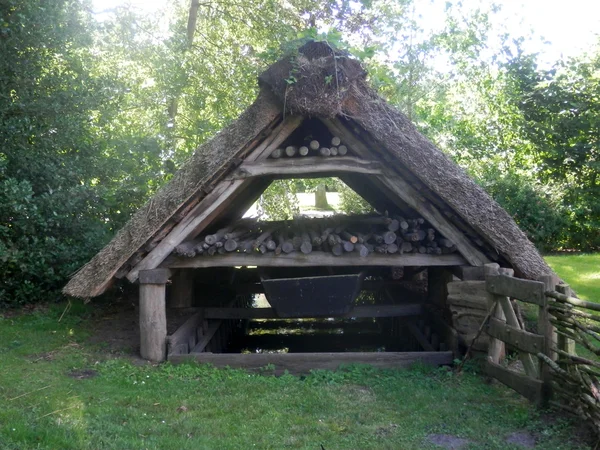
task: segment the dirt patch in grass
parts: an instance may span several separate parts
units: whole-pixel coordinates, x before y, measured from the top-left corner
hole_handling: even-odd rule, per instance
[[[519,446],[525,448],[536,448],[536,437],[531,433],[527,431],[518,431],[513,433],[512,433],[506,437],[505,442],[511,444]]]
[[[136,357],[139,355],[140,338],[139,325],[139,309],[137,305],[137,298],[133,297],[116,302],[100,304],[96,307],[90,330],[89,342],[103,347],[107,353],[118,354]],[[192,314],[189,310],[181,309],[167,309],[167,333],[172,335]]]
[[[460,449],[465,447],[469,444],[474,443],[471,440],[462,438],[449,434],[431,434],[427,436],[427,441],[432,444],[436,445],[445,449],[455,450]]]
[[[77,369],[69,372],[67,374],[68,377],[76,379],[88,379],[96,377],[99,373],[95,370],[91,369]]]

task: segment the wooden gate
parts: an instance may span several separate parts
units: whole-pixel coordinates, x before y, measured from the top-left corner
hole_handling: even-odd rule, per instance
[[[546,295],[547,284],[552,284],[552,280],[532,281],[514,278],[512,269],[500,269],[497,264],[487,264],[485,268],[486,288],[489,294],[489,320],[484,329],[490,337],[486,367],[487,374],[513,389],[536,404],[545,404],[549,397],[549,379],[546,365],[541,365],[537,354],[542,353],[552,358],[551,345],[553,338],[553,329],[549,319],[548,303]],[[535,305],[538,309],[537,333],[526,331],[519,314],[515,309],[517,301]],[[523,370],[519,370],[519,365],[515,360],[511,364],[512,368],[501,364],[507,345],[516,350]]]

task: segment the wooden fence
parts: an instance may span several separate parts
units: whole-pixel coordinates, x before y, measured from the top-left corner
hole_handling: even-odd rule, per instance
[[[594,356],[600,356],[600,326],[594,324],[600,321],[600,316],[592,312],[600,312],[600,305],[574,298],[568,285],[558,283],[555,277],[548,276],[536,281],[513,278],[512,270],[499,268],[497,264],[485,265],[486,288],[489,294],[489,313],[484,323],[484,329],[490,337],[486,367],[487,373],[540,406],[551,404],[583,418],[591,424],[596,433],[600,435],[600,360],[596,360]],[[536,330],[527,330],[520,316],[518,301],[534,305],[539,309]],[[523,370],[515,360],[507,368],[502,363],[506,345],[515,350]],[[591,355],[587,357],[579,356],[576,351],[577,343]]]

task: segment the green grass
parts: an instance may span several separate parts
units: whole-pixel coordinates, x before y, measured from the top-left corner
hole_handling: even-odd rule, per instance
[[[567,254],[555,256],[547,256],[545,259],[555,272],[566,282],[570,284],[580,298],[590,301],[600,302],[600,252],[593,254]]]
[[[364,366],[353,366],[337,372],[317,371],[305,377],[256,375],[237,370],[222,370],[191,364],[154,366],[137,362],[131,357],[110,355],[87,342],[86,330],[92,320],[84,308],[74,308],[59,324],[60,308],[0,320],[0,449],[122,449],[137,448],[160,449],[280,449],[285,448],[324,449],[437,449],[425,439],[432,433],[444,433],[471,440],[470,449],[514,449],[503,440],[514,431],[526,430],[537,435],[539,449],[577,449],[585,446],[572,440],[573,429],[568,419],[548,420],[515,393],[496,384],[486,384],[482,377],[469,371],[458,375],[445,369],[415,368],[403,371],[377,370]],[[72,370],[95,370],[97,375],[86,380],[69,377]]]

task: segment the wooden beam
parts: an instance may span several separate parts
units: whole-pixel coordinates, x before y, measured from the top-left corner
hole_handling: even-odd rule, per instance
[[[458,250],[472,266],[481,266],[491,261],[469,241],[466,236],[439,211],[432,203],[425,200],[418,191],[393,170],[384,168],[385,175],[377,177],[385,186],[428,221],[432,226],[455,244]],[[365,159],[375,159],[368,147],[354,136],[339,119],[322,121],[332,132],[337,135],[358,154]]]
[[[431,203],[425,201],[411,185],[398,176],[387,175],[379,177],[383,184],[416,211],[438,231],[445,237],[453,242],[457,249],[472,266],[482,266],[490,261],[488,258],[472,244],[462,232],[444,217],[442,213]]]
[[[375,254],[362,258],[353,254],[337,256],[330,253],[315,251],[307,255],[300,253],[294,253],[277,255],[273,254],[260,255],[237,253],[209,256],[199,256],[192,258],[178,257],[172,256],[163,262],[163,266],[171,268],[196,268],[219,267],[251,266],[270,267],[286,267],[347,266],[357,267],[368,266],[452,266],[465,264],[465,259],[459,254],[434,255],[414,253],[399,255],[383,255]]]
[[[222,323],[221,319],[210,324],[210,325],[204,334],[190,353],[200,353],[204,351],[204,350],[218,330]]]
[[[423,314],[423,305],[416,303],[410,304],[386,305],[364,306],[356,306],[347,313],[334,317],[339,318],[365,318],[388,317],[394,317],[417,316]],[[275,319],[280,318],[277,314],[276,310],[272,308],[237,308],[209,307],[200,309],[205,319]],[[302,318],[311,318],[315,316],[302,316]]]
[[[245,162],[228,178],[233,180],[240,179],[245,179],[255,177],[268,176],[276,178],[299,177],[321,177],[327,175],[334,176],[339,173],[353,173],[377,175],[382,175],[382,167],[380,163],[376,161],[370,161],[348,156],[346,157],[329,158],[315,157],[274,159],[269,159],[258,162]]]
[[[167,337],[168,356],[175,354],[186,354],[197,345],[197,329],[201,324],[204,318],[202,310],[193,315],[171,335]]]
[[[541,306],[545,305],[545,292],[544,283],[537,281],[525,280],[504,275],[486,277],[486,287],[488,291],[494,294],[500,295],[517,299],[528,303],[532,303]]]
[[[414,323],[407,322],[406,325],[408,329],[422,347],[424,351],[435,351],[434,347],[430,343],[425,336]]]
[[[488,360],[486,366],[486,374],[496,379],[525,397],[536,404],[542,403],[543,397],[542,393],[543,383],[528,376],[520,374]]]
[[[192,235],[197,234],[209,225],[227,206],[234,196],[244,191],[250,181],[240,180],[230,181],[224,180],[217,184],[210,193],[191,210],[152,251],[126,275],[130,282],[136,281],[140,270],[153,269],[159,266],[175,247]],[[303,119],[297,116],[289,117],[251,153],[246,157],[246,161],[254,161],[267,158],[272,150],[281,144],[301,123]]]
[[[487,334],[495,338],[499,339],[523,352],[526,352],[535,355],[544,350],[545,338],[537,334],[528,332],[512,326],[492,317],[486,330]]]
[[[452,352],[353,352],[331,353],[273,353],[251,354],[224,354],[202,353],[183,355],[174,355],[170,362],[179,363],[193,360],[199,363],[209,363],[216,367],[227,367],[242,368],[250,370],[260,370],[272,365],[279,371],[287,370],[290,374],[298,374],[307,373],[314,369],[337,370],[341,365],[354,364],[368,364],[378,368],[406,368],[416,363],[422,363],[435,366],[452,364],[453,359]]]

